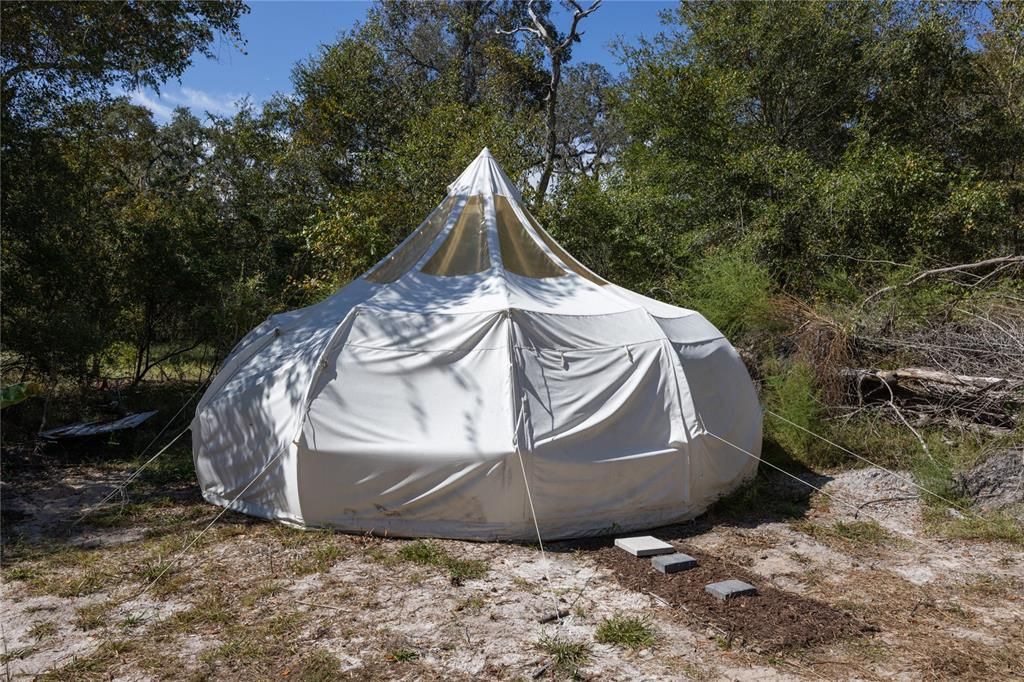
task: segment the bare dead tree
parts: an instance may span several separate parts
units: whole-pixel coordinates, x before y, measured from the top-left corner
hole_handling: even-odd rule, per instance
[[[546,125],[545,156],[543,170],[538,184],[536,204],[540,205],[546,194],[555,163],[557,145],[556,112],[558,91],[561,80],[562,65],[572,44],[581,40],[582,32],[578,31],[579,22],[594,12],[600,7],[602,0],[596,0],[585,10],[577,0],[567,0],[574,10],[571,26],[564,38],[560,37],[555,29],[539,17],[534,9],[534,0],[530,0],[527,6],[527,11],[531,20],[531,25],[518,27],[511,30],[497,30],[498,34],[511,35],[521,32],[533,35],[541,44],[551,62],[551,74],[545,99],[546,111]]]

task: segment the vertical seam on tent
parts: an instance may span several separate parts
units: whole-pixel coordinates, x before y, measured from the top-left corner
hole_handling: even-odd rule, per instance
[[[290,443],[297,445],[303,429],[307,420],[310,407],[310,398],[314,386],[321,376],[325,367],[326,357],[332,346],[342,332],[350,327],[350,321],[358,314],[361,304],[357,304],[351,308],[338,324],[327,341],[322,351],[317,358],[311,378],[303,393],[300,407],[302,414]]]
[[[528,501],[538,541],[545,579],[550,585],[550,578],[547,560],[534,504],[518,436],[521,423],[525,414],[526,394],[524,393],[520,396],[513,434],[513,445],[521,467]],[[512,310],[506,308],[506,322],[508,326],[508,338],[510,378],[512,385],[512,402],[515,406],[518,392],[516,388],[517,384],[515,377],[515,346],[513,342]],[[554,608],[555,619],[561,624],[561,614],[556,600]]]
[[[493,194],[486,194],[481,196],[483,207],[483,219],[490,263],[488,271],[499,274],[504,282],[504,264],[498,241],[496,208]],[[508,309],[506,294],[506,309]]]
[[[657,322],[653,315],[644,309],[649,321],[653,323],[663,338],[662,343],[662,351],[668,353],[668,358],[674,369],[678,366],[678,371],[686,379],[685,369],[672,344],[671,340],[665,331]],[[686,436],[689,442],[694,441],[694,436],[691,432],[691,428],[687,423],[682,403],[682,394],[680,386],[678,373],[673,370],[673,379],[676,397],[676,408]],[[699,422],[698,426],[703,430],[706,430],[695,402],[693,406],[695,416]]]
[[[497,211],[493,194],[484,195],[484,218],[486,223],[489,208],[493,219],[487,229],[488,247],[490,251],[491,265],[489,272],[494,273],[494,277],[500,284],[503,296],[506,315],[509,327],[508,341],[509,345],[510,365],[514,369],[514,346],[512,334],[511,309],[511,301],[510,290],[499,241],[497,222]]]
[[[512,401],[515,417],[512,436],[514,449],[520,463],[528,502],[546,574],[547,570],[547,560],[534,504],[519,440],[519,430],[525,415],[525,393],[520,396],[517,387],[518,383],[516,379],[512,315],[510,309],[506,309],[505,313],[507,328],[509,359],[509,372],[511,385]]]

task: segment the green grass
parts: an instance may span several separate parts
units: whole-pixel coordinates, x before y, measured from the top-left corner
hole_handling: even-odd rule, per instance
[[[28,635],[37,641],[51,637],[57,633],[58,628],[56,623],[52,621],[40,621],[33,624],[27,632]]]
[[[298,576],[307,575],[326,571],[340,559],[344,558],[348,554],[344,548],[335,544],[326,544],[315,548],[306,555],[294,561],[291,567],[294,574]]]
[[[83,630],[92,630],[100,628],[107,624],[107,615],[110,609],[110,605],[106,603],[94,603],[76,609],[74,623],[77,628]]]
[[[833,540],[860,548],[890,546],[899,542],[895,536],[875,521],[853,521],[849,522],[837,521],[829,525],[823,525],[805,521],[796,522],[792,524],[793,529],[823,541]]]
[[[590,662],[592,654],[592,648],[589,642],[558,636],[545,635],[539,639],[536,645],[538,649],[549,655],[552,659],[552,664],[555,670],[565,675],[577,676],[581,668],[585,666]]]
[[[927,455],[910,429],[877,416],[833,425],[818,423],[818,432],[884,467],[909,472],[915,483],[930,492],[921,491],[920,498],[924,506],[924,518],[928,532],[941,537],[988,542],[995,541],[1024,545],[1024,525],[1011,514],[1003,512],[983,513],[975,510],[971,499],[964,496],[957,483],[959,473],[975,465],[983,455],[1005,442],[1014,442],[1015,435],[1000,441],[968,433],[952,439],[942,430],[920,430],[928,446]],[[785,515],[785,505],[776,509],[771,490],[761,490],[756,479],[753,484],[722,500],[712,510],[720,509],[725,517],[742,515],[744,510],[768,508]],[[769,415],[766,420],[770,435],[765,442],[765,458],[777,464],[772,450],[790,454],[802,461],[860,466],[860,462],[847,455],[842,460],[827,460],[813,455],[809,444],[799,444],[795,436],[776,449],[772,439],[781,437],[777,421]],[[864,545],[879,544],[890,541],[875,529],[853,523],[850,527],[804,528],[807,532]],[[790,412],[786,416],[800,423],[793,415],[802,415],[807,424],[812,422],[811,407],[798,401],[788,401]],[[782,389],[783,395],[791,390],[797,394],[806,389],[796,385],[806,383],[806,377]]]
[[[958,514],[953,516],[946,507],[938,505],[931,505],[925,510],[924,517],[927,526],[932,533],[946,538],[968,540],[1005,542],[1024,547],[1024,524],[1008,514],[999,512],[973,515]]]
[[[393,661],[401,663],[404,662],[410,662],[419,658],[419,653],[414,650],[407,648],[400,648],[389,653],[388,658]]]
[[[341,662],[337,657],[322,649],[317,649],[303,660],[296,679],[302,682],[328,682],[339,678],[341,671]]]
[[[932,457],[920,456],[914,463],[912,470],[913,477],[919,485],[944,499],[922,492],[922,500],[925,504],[924,519],[929,532],[947,538],[983,541],[1000,541],[1024,546],[1024,524],[1005,512],[980,512],[972,509],[972,501],[961,493],[956,482],[957,473],[975,463],[979,459],[981,447],[970,440],[958,443],[959,447],[943,447],[942,442],[931,446]]]
[[[135,569],[134,572],[137,578],[147,583],[160,578],[161,580],[166,579],[174,575],[178,570],[177,566],[168,561],[157,559],[153,559],[142,564]]]
[[[136,647],[132,642],[123,640],[104,640],[94,652],[81,658],[75,657],[68,663],[56,669],[42,673],[35,679],[44,682],[78,682],[84,679],[108,679],[107,671],[126,654],[132,651]]]
[[[179,633],[192,632],[211,626],[222,626],[230,624],[238,618],[238,614],[232,612],[231,607],[234,600],[220,590],[203,593],[193,604],[190,608],[176,613],[158,624],[155,629],[166,633],[175,632]]]
[[[29,567],[15,567],[7,570],[3,573],[7,581],[30,581],[36,578],[38,575],[37,571]]]
[[[10,649],[5,652],[0,652],[0,665],[5,665],[13,661],[29,657],[42,650],[39,645],[30,645],[26,646]]]
[[[443,547],[436,542],[417,540],[401,546],[397,556],[406,561],[421,565],[435,566],[446,570],[452,583],[456,585],[460,585],[467,580],[482,578],[489,569],[488,564],[483,560],[461,559],[453,556]]]
[[[474,595],[463,600],[456,606],[455,611],[461,611],[478,612],[483,609],[485,605],[485,601],[482,595]]]
[[[609,618],[604,619],[599,625],[596,631],[595,638],[597,642],[617,645],[632,649],[642,649],[654,645],[657,639],[657,634],[647,618],[628,616],[617,614]]]

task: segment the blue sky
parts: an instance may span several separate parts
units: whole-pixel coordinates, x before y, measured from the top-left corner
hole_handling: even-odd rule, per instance
[[[334,41],[364,18],[370,3],[351,1],[317,2],[280,0],[250,2],[251,12],[241,19],[241,29],[247,42],[243,52],[225,40],[217,41],[213,47],[218,59],[213,60],[198,56],[179,81],[167,82],[159,91],[143,90],[131,94],[132,100],[152,110],[158,120],[166,121],[176,106],[187,106],[200,117],[207,111],[220,115],[231,115],[246,97],[258,105],[277,92],[291,92],[290,74],[294,64],[316,53],[318,46]],[[678,3],[649,0],[606,0],[600,9],[580,24],[585,34],[581,43],[574,47],[573,62],[598,62],[616,74],[622,69],[611,46],[619,37],[633,43],[641,36],[652,36],[659,31],[659,11],[673,7]],[[566,29],[568,14],[559,16],[559,26]]]

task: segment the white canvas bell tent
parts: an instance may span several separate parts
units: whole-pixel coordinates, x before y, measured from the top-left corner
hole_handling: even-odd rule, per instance
[[[374,268],[317,305],[271,316],[238,344],[199,403],[192,426],[194,458],[203,494],[208,501],[253,515],[297,524],[379,534],[491,540],[535,538],[534,519],[544,540],[650,527],[691,518],[756,472],[761,443],[761,411],[749,374],[728,340],[698,313],[664,304],[604,281],[568,255],[525,209],[516,190],[486,148],[449,188],[448,196],[408,238]]]

